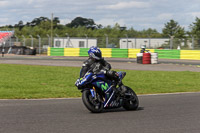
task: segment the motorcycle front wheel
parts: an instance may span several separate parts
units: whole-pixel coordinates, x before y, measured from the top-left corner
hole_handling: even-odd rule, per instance
[[[134,91],[130,88],[126,86],[127,89],[125,93],[124,101],[123,108],[125,108],[127,110],[137,110],[139,105],[139,101],[137,96]]]
[[[98,113],[102,112],[103,108],[103,103],[97,99],[93,98],[91,93],[90,90],[84,90],[82,93],[82,100],[84,104],[88,110],[94,113]]]

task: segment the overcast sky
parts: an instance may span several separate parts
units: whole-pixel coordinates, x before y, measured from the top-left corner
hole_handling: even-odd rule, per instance
[[[43,16],[46,17],[51,18],[51,13],[54,13],[54,16],[59,17],[62,24],[66,24],[71,22],[74,18],[79,17],[90,18],[94,20],[96,24],[101,24],[104,26],[111,25],[112,27],[115,23],[119,23],[121,26],[132,27],[137,30],[141,30],[149,28],[153,28],[161,32],[164,25],[167,22],[171,19],[173,19],[179,23],[183,27],[188,31],[188,26],[194,22],[196,17],[200,17],[200,0],[122,0],[61,0],[0,0],[0,26],[17,24],[21,19],[24,23],[32,21],[35,18]]]

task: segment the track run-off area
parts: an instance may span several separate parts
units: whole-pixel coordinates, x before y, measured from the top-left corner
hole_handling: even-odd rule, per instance
[[[161,71],[189,71],[200,72],[200,61],[198,60],[187,60],[167,59],[160,59],[158,60],[158,64],[138,64],[136,63],[136,59],[130,58],[105,58],[111,65],[113,69],[119,69],[138,70],[142,70]],[[4,57],[0,57],[0,63],[7,64],[20,64],[35,65],[39,65],[58,66],[64,66],[81,67],[83,63],[83,61],[87,59],[87,57],[74,57],[54,56],[33,56],[17,55],[19,56],[13,55],[5,55]]]
[[[116,109],[106,110],[98,114],[90,113],[83,104],[81,98],[61,99],[42,99],[20,100],[10,100],[4,99],[0,100],[0,133],[74,133],[100,133],[104,132],[109,133],[153,133],[200,133],[200,92],[196,92],[194,93],[183,93],[167,94],[145,95],[139,95],[140,105],[138,111],[127,111],[122,108]],[[156,71],[189,71],[200,72],[200,61],[184,60],[159,60],[159,64],[147,65],[137,64],[135,59],[105,58],[112,65],[113,69],[145,70]],[[39,65],[62,66],[68,66],[81,67],[82,63],[86,58],[74,57],[59,57],[37,56],[19,56],[5,55],[5,57],[0,57],[0,64],[16,64]]]

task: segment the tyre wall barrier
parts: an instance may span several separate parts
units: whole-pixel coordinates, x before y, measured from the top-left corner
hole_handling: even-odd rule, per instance
[[[143,62],[143,53],[137,53],[137,63],[142,64]]]
[[[50,56],[64,56],[64,48],[50,48]]]
[[[154,53],[155,52],[158,53],[159,57],[157,58],[164,59],[180,59],[180,50],[163,50],[155,49]]]
[[[31,48],[24,46],[18,46],[4,47],[1,46],[0,49],[0,54],[4,53],[5,54],[9,54],[24,55],[36,55],[37,48],[36,50],[36,48]]]
[[[80,54],[79,52],[80,55],[78,56],[88,56],[88,52],[89,48],[80,48]]]
[[[52,48],[48,47],[47,54],[49,56],[51,56],[51,49]]]
[[[169,50],[151,49],[146,49],[148,50],[152,53],[158,53],[158,59],[185,59],[196,60],[200,60],[200,50]],[[104,57],[121,58],[137,58],[137,53],[140,53],[140,49],[128,49],[110,48],[100,48],[102,52],[102,56]],[[88,56],[88,52],[89,48],[48,48],[48,56]]]
[[[151,53],[151,64],[158,64],[158,53]]]
[[[196,60],[200,60],[200,50],[181,50],[180,59],[187,59]]]
[[[123,49],[115,48],[117,49],[112,49],[111,54],[113,55],[110,57],[117,58],[128,58],[128,49]]]
[[[80,54],[80,48],[64,48],[64,56],[79,56]]]
[[[112,57],[112,55],[111,52],[112,54],[112,49],[110,48],[101,48],[102,53],[102,57]]]
[[[137,53],[140,53],[140,49],[128,49],[128,58],[137,58]]]
[[[128,49],[128,58],[137,58],[137,53],[141,53],[140,52],[141,49]],[[145,49],[148,50],[152,53],[154,53],[155,50],[153,49]]]
[[[143,64],[151,64],[151,54],[149,53],[143,53],[143,59],[142,57]]]

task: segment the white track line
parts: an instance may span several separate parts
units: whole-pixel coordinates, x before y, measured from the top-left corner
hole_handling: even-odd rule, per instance
[[[41,101],[45,100],[43,101],[48,100],[79,100],[82,98],[80,97],[76,98],[50,98],[36,99],[0,99],[0,101],[7,100],[17,100],[15,101],[19,100],[18,101],[22,100],[33,101],[38,101],[41,100]],[[164,93],[154,94],[150,94],[138,95],[136,95],[140,97],[147,96],[158,96],[173,95],[177,95],[192,94],[200,94],[200,92],[179,92],[175,93]]]
[[[177,95],[190,94],[200,94],[200,92],[179,92],[175,93],[162,93],[154,94],[150,94],[138,95],[139,96],[156,96],[169,95]]]

